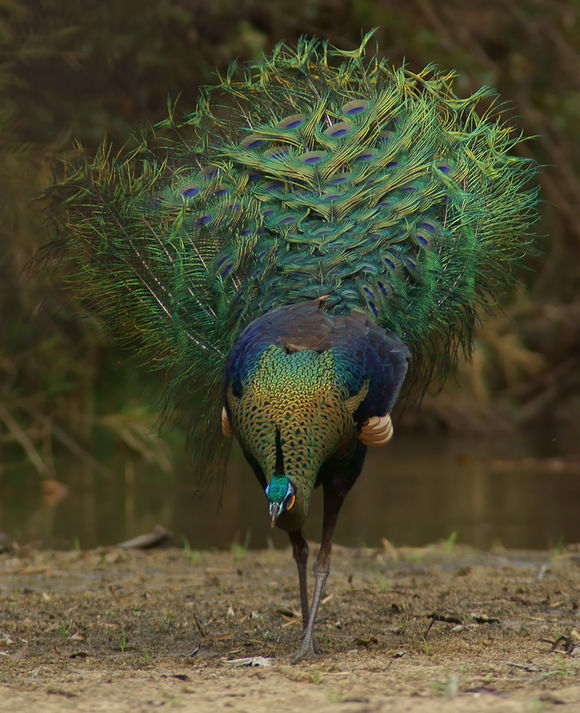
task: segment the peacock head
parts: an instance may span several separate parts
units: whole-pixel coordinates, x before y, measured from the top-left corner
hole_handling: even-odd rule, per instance
[[[279,474],[273,476],[271,480],[265,489],[265,493],[268,500],[269,515],[271,520],[271,526],[274,527],[279,516],[283,513],[290,510],[294,506],[296,499],[296,490],[293,484],[287,476]]]

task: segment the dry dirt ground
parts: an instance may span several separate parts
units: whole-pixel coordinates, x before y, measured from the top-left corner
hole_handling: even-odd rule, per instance
[[[116,548],[84,552],[14,551],[0,555],[0,712],[108,711],[243,711],[392,712],[544,712],[580,712],[580,545],[557,552],[475,551],[447,543],[421,549],[393,549],[387,542],[382,550],[337,548],[318,625],[318,640],[324,656],[295,666],[289,662],[301,636],[296,575],[290,551],[204,552],[170,548],[144,552]]]

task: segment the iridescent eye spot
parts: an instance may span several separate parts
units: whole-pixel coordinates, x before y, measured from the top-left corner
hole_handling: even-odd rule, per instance
[[[340,138],[346,135],[351,131],[352,127],[349,123],[345,122],[340,122],[331,126],[324,131],[324,133],[327,137],[335,139]]]
[[[327,202],[339,200],[344,195],[338,192],[328,192],[323,195],[323,201]]]
[[[187,199],[195,196],[199,191],[199,187],[193,184],[183,187],[180,192],[182,197]]]
[[[322,151],[311,151],[303,154],[299,157],[302,162],[308,164],[314,164],[319,162],[326,158],[326,152]]]
[[[393,132],[389,131],[382,131],[379,135],[377,139],[377,143],[384,145],[390,142],[394,136]]]
[[[249,149],[254,149],[259,147],[266,143],[266,139],[258,135],[253,134],[249,136],[242,141],[240,145],[244,148]]]
[[[205,180],[210,180],[214,178],[218,175],[218,168],[211,166],[205,166],[200,173],[200,176]]]
[[[346,173],[341,173],[337,174],[331,178],[330,183],[333,185],[339,184],[349,180],[353,176],[349,173],[345,172]]]
[[[297,128],[304,123],[305,119],[304,115],[300,114],[295,114],[286,117],[282,119],[279,123],[279,127],[287,130],[291,130]]]
[[[355,100],[350,102],[349,102],[342,106],[342,112],[347,115],[351,116],[359,114],[367,110],[368,106],[368,102],[365,100]]]
[[[359,162],[366,161],[370,160],[375,157],[375,153],[376,152],[368,150],[370,151],[365,151],[360,154],[355,158],[355,162]]]
[[[323,228],[314,232],[313,234],[317,239],[326,237],[335,233],[335,228]]]

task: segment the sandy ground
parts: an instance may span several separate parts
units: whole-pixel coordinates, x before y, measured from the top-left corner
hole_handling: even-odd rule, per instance
[[[189,711],[262,711],[435,712],[580,712],[580,546],[570,546],[561,552],[477,551],[446,543],[420,549],[395,549],[385,542],[383,550],[337,548],[317,629],[323,657],[293,666],[289,662],[301,636],[295,568],[289,550],[202,552],[169,548],[144,552],[116,548],[84,552],[12,551],[0,555],[0,711],[14,713],[70,711],[152,711],[159,708]]]

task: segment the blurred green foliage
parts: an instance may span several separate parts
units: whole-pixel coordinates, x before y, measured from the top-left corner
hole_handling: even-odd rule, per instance
[[[410,0],[406,4],[389,0],[211,0],[161,0],[143,3],[132,0],[0,0],[0,458],[5,468],[25,458],[43,475],[53,475],[57,456],[66,448],[91,463],[97,451],[101,460],[120,442],[137,456],[167,465],[167,453],[154,445],[150,429],[158,413],[155,389],[144,386],[150,377],[135,372],[126,355],[108,342],[99,324],[58,287],[58,270],[41,273],[25,270],[30,258],[49,238],[41,202],[34,199],[51,181],[54,162],[71,150],[75,139],[92,152],[105,135],[119,147],[139,125],[163,118],[168,99],[180,97],[179,108],[186,112],[194,103],[199,84],[211,83],[215,71],[224,71],[232,60],[245,61],[267,51],[280,39],[292,43],[302,34],[321,36],[344,49],[357,46],[363,33],[377,25],[377,49],[397,64],[404,61],[417,70],[430,62],[459,70],[458,92],[465,95],[486,83],[498,88],[518,126],[534,137],[523,148],[545,166],[540,177],[543,197],[542,257],[531,261],[532,271],[522,276],[527,286],[507,310],[482,330],[472,366],[464,368],[440,401],[427,401],[427,414],[452,426],[465,422],[465,413],[475,414],[492,402],[521,423],[545,418],[547,410],[562,421],[577,418],[580,406],[580,237],[577,127],[580,121],[578,4],[564,0]],[[182,438],[176,431],[169,442],[180,448]]]

